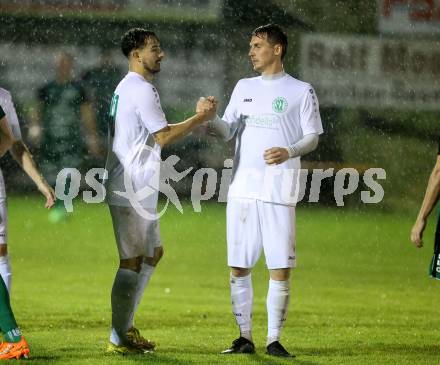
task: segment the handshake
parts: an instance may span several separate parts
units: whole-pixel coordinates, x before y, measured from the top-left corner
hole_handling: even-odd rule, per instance
[[[214,96],[208,96],[207,98],[203,97],[201,97],[198,101],[196,105],[196,113],[203,116],[204,121],[208,121],[213,119],[216,115],[218,101],[217,100]]]

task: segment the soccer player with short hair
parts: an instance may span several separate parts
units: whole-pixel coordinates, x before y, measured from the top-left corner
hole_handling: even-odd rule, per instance
[[[299,187],[295,183],[300,167],[300,157],[317,148],[319,134],[323,133],[317,97],[311,85],[296,79],[284,72],[283,62],[287,49],[287,37],[279,26],[270,24],[255,29],[251,37],[249,55],[254,68],[261,76],[240,80],[235,87],[222,119],[217,116],[210,124],[227,140],[237,135],[233,171],[228,194],[227,213],[227,234],[228,264],[231,268],[230,283],[232,307],[241,334],[223,354],[251,353],[255,351],[251,330],[253,292],[251,278],[251,271],[263,249],[270,276],[267,298],[268,326],[266,349],[269,355],[286,357],[291,356],[280,343],[281,329],[285,321],[290,297],[290,271],[295,265],[295,202],[290,193]]]
[[[153,350],[155,344],[143,338],[133,324],[133,319],[143,293],[155,269],[163,254],[163,250],[159,232],[159,222],[156,216],[158,196],[157,180],[159,176],[161,147],[172,143],[185,135],[194,127],[212,118],[215,114],[216,104],[205,99],[198,102],[195,115],[180,123],[169,125],[162,110],[158,92],[152,82],[155,74],[159,72],[164,55],[158,38],[154,32],[135,27],[124,34],[121,41],[121,50],[128,60],[129,72],[118,85],[114,93],[110,110],[109,145],[106,167],[109,179],[106,183],[107,195],[120,261],[111,293],[112,311],[112,326],[109,345],[107,351],[111,353],[140,353]],[[135,192],[151,187],[150,191],[144,199],[140,198],[139,204],[146,215],[140,215],[126,196],[117,192],[127,192],[127,177]]]
[[[9,91],[0,87],[0,105],[4,110],[12,135],[12,144],[9,149],[12,156],[31,179],[46,199],[45,208],[51,208],[56,200],[54,191],[48,184],[42,175],[33,159],[31,153],[22,139],[19,122],[12,98]],[[0,169],[0,274],[9,292],[10,292],[12,274],[7,247],[7,221],[6,190],[3,175]]]

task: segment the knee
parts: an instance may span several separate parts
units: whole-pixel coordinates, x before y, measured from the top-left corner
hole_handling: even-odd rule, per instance
[[[249,275],[251,271],[251,269],[247,268],[245,268],[231,267],[231,274],[235,277],[244,277]]]
[[[164,252],[164,250],[162,246],[155,248],[155,257],[157,257],[157,262],[159,262],[163,256]],[[157,251],[157,255],[156,253]]]
[[[161,259],[164,253],[164,250],[162,246],[158,247],[157,246],[154,250],[154,256],[152,257],[146,257],[144,261],[149,265],[152,266],[156,266]]]
[[[120,262],[119,268],[124,269],[126,269],[134,271],[138,273],[140,272],[142,265],[142,256],[140,256],[138,257],[126,259],[121,259]]]
[[[270,277],[272,280],[279,281],[285,281],[289,280],[290,276],[290,269],[288,268],[284,268],[282,269],[274,269],[270,270]]]
[[[6,256],[8,254],[7,245],[6,243],[2,243],[1,245],[0,243],[0,256]]]

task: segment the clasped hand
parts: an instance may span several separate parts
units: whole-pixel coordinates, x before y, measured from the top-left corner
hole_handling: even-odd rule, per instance
[[[201,114],[205,116],[204,120],[210,120],[214,118],[216,114],[218,102],[214,96],[208,96],[207,98],[203,97],[200,98],[197,103],[196,108],[196,112],[197,114]]]

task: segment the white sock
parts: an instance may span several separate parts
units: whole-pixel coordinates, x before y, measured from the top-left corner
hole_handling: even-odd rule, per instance
[[[278,281],[270,279],[269,282],[269,286],[267,298],[268,327],[267,345],[275,341],[279,341],[282,328],[286,319],[290,296],[290,280],[282,281]]]
[[[11,283],[12,277],[11,267],[8,254],[4,256],[0,256],[0,274],[6,286],[9,293],[10,294]]]
[[[132,314],[131,313],[130,327],[134,327],[134,316],[137,309],[141,301],[144,292],[156,267],[147,264],[143,262],[141,270],[139,273],[137,286],[136,290],[136,294],[135,303]]]
[[[120,269],[117,271],[112,289],[111,297],[112,313],[112,329],[110,337],[111,342],[116,345],[120,345],[128,341],[126,334],[130,326],[131,314],[135,305],[137,284],[139,275],[137,272],[127,269]]]
[[[252,332],[251,334],[252,327],[251,320],[252,316],[253,294],[251,275],[243,277],[236,277],[231,274],[230,279],[232,310],[240,330],[240,335],[252,341]]]

